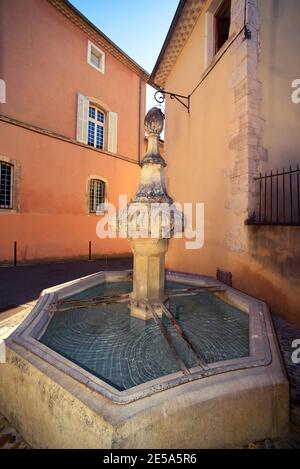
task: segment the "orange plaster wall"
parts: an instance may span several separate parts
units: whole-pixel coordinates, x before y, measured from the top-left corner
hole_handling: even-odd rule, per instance
[[[45,0],[0,0],[0,78],[5,79],[7,91],[7,104],[0,104],[0,114],[76,139],[77,92],[97,99],[112,111],[118,113],[118,154],[137,162],[138,158],[139,100],[140,77],[132,70],[105,51],[105,74],[101,74],[87,63],[88,36]],[[56,258],[88,256],[88,244],[91,240],[93,255],[114,255],[131,253],[127,240],[100,240],[96,235],[97,216],[87,213],[87,194],[88,178],[97,176],[107,181],[108,201],[118,205],[118,194],[133,195],[138,183],[139,166],[98,151],[69,143],[0,121],[0,155],[18,161],[20,170],[18,202],[20,207],[18,213],[0,210],[0,262],[11,261],[13,256],[13,241],[18,242],[18,261],[23,262]],[[145,111],[146,83],[142,80],[141,121],[140,132],[141,158],[145,149],[143,120]]]
[[[18,257],[20,261],[26,261],[45,258],[88,256],[88,241],[92,241],[94,255],[130,253],[130,248],[127,240],[100,240],[96,235],[96,225],[100,217],[87,213],[88,177],[98,176],[107,180],[108,194],[108,201],[118,205],[118,194],[127,194],[131,198],[137,186],[140,166],[98,152],[29,131],[0,121],[1,153],[19,160],[21,165],[19,200],[20,204],[20,213],[0,213],[0,261],[11,260],[13,253],[13,240],[18,242]]]
[[[95,97],[106,105],[108,109],[118,113],[118,153],[128,157],[137,159],[138,149],[138,131],[139,77],[132,70],[105,51],[105,74],[100,73],[87,63],[88,36],[49,3],[45,0],[0,0],[1,53],[0,70],[1,78],[5,80],[7,89],[7,103],[0,105],[0,112],[11,117],[57,132],[76,139],[77,97],[78,92],[90,97]],[[145,107],[145,82],[143,82],[143,111]]]

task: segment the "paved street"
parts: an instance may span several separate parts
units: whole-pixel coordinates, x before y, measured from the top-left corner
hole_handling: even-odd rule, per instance
[[[19,311],[18,307],[37,299],[43,289],[69,281],[103,270],[120,270],[132,268],[132,258],[113,258],[108,260],[103,259],[92,261],[85,261],[64,263],[46,264],[41,264],[15,267],[0,267],[0,320]]]

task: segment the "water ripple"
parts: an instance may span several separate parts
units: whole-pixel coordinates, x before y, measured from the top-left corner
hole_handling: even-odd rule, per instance
[[[117,388],[123,390],[174,372],[180,371],[176,359],[162,335],[160,330],[153,320],[147,321],[147,325],[142,321],[131,317],[127,303],[106,305],[102,304],[95,308],[77,309],[55,313],[45,333],[41,339],[41,342]],[[208,363],[245,356],[249,355],[249,329],[248,316],[237,309],[223,302],[209,291],[196,296],[171,298],[170,308],[186,335],[202,358]],[[191,352],[168,319],[164,316],[163,321],[178,352],[188,367],[196,366],[195,356]],[[132,285],[127,283],[107,284],[87,290],[71,298],[78,299],[99,295],[109,295],[131,291]],[[181,285],[172,283],[167,286],[173,288]]]

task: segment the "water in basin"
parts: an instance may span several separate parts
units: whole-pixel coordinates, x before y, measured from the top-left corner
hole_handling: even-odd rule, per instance
[[[57,311],[53,316],[41,340],[42,343],[119,390],[123,390],[175,372],[181,372],[178,360],[178,355],[188,369],[198,366],[197,354],[207,363],[210,363],[249,356],[249,316],[245,313],[219,299],[211,291],[205,291],[193,296],[177,296],[170,299],[170,309],[188,340],[192,345],[196,354],[189,348],[168,317],[164,315],[161,321],[174,346],[176,353],[172,349],[154,320],[147,321],[147,326],[142,320],[131,317],[127,303],[102,304],[96,307],[75,308],[65,311]],[[70,298],[76,300],[98,296],[128,293],[132,290],[132,282],[119,282],[117,283],[107,283],[86,290]],[[187,285],[167,281],[166,289],[187,288]]]

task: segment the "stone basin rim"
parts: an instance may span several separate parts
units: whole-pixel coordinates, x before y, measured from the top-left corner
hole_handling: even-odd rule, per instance
[[[13,333],[6,341],[6,346],[12,348],[18,353],[18,346],[25,348],[28,352],[32,353],[50,365],[64,373],[83,385],[107,398],[117,404],[126,404],[141,399],[177,386],[183,385],[201,379],[208,379],[213,376],[231,372],[267,366],[272,363],[272,354],[267,329],[267,322],[272,327],[269,310],[267,304],[234,289],[218,281],[211,277],[170,271],[166,271],[166,279],[172,281],[198,286],[221,286],[223,290],[221,298],[240,309],[249,315],[249,334],[250,356],[208,364],[204,369],[200,366],[190,369],[190,375],[185,376],[180,372],[172,373],[125,390],[120,391],[38,341],[46,329],[52,317],[47,311],[48,306],[59,298],[64,298],[102,283],[109,282],[126,281],[131,279],[132,270],[124,270],[126,271],[100,272],[43,290],[37,303],[27,318]]]

